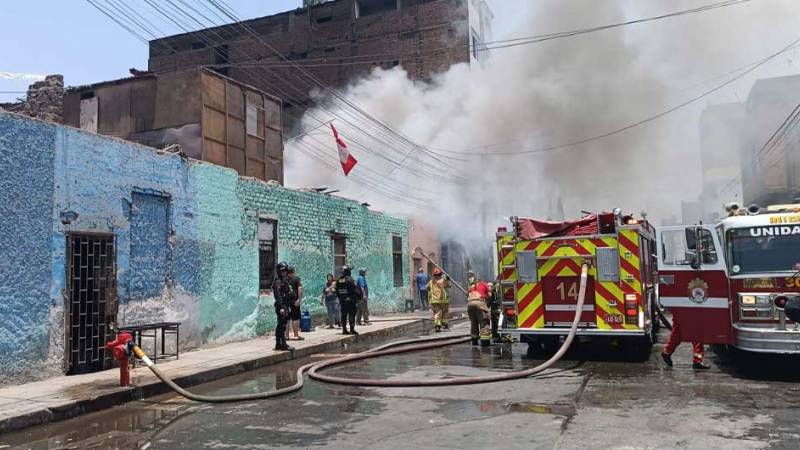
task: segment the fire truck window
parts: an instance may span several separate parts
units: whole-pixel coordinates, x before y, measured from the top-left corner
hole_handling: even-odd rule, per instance
[[[692,254],[687,246],[685,230],[668,230],[662,232],[662,247],[663,263],[666,265],[690,265]]]
[[[718,262],[717,254],[712,235],[710,231],[706,229],[701,229],[699,234],[700,240],[700,246],[702,253],[702,264],[714,264]]]

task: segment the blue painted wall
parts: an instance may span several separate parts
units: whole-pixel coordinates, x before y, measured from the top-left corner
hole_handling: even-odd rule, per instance
[[[0,383],[17,378],[40,368],[49,357],[49,330],[51,303],[50,297],[52,213],[53,209],[54,147],[55,127],[33,120],[19,120],[10,115],[0,113],[0,368]]]
[[[391,243],[392,236],[401,236],[407,248],[408,226],[405,219],[370,211],[355,202],[320,194],[293,190],[239,177],[233,170],[164,153],[132,143],[0,112],[0,209],[4,215],[0,225],[0,383],[17,382],[59,374],[65,370],[66,238],[70,232],[106,233],[115,236],[117,273],[117,316],[120,326],[149,322],[182,321],[181,337],[183,349],[249,338],[272,331],[275,320],[271,297],[259,293],[257,219],[265,214],[278,219],[278,255],[295,265],[306,286],[306,303],[313,312],[321,312],[318,300],[325,274],[333,270],[330,232],[347,234],[349,263],[369,268],[373,309],[384,311],[400,308],[405,286],[393,285]],[[59,219],[66,214],[77,218],[67,225]],[[403,268],[403,281],[408,279],[408,267]]]

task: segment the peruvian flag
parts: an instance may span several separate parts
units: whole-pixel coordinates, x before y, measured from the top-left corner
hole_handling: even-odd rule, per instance
[[[335,127],[331,123],[331,128],[335,139],[338,150],[339,158],[345,175],[347,176],[357,163],[357,161],[349,152],[345,143],[340,137]]]

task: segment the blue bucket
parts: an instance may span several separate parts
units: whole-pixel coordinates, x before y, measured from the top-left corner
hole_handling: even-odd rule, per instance
[[[304,310],[302,313],[300,320],[300,328],[302,332],[310,332],[311,330],[311,319],[310,314],[308,310]]]

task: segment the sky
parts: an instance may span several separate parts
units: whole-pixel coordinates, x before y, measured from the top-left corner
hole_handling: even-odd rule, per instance
[[[106,17],[85,0],[2,0],[3,5],[0,11],[0,40],[3,44],[3,54],[0,60],[0,72],[9,72],[25,74],[63,74],[67,85],[80,85],[126,77],[130,68],[146,69],[148,54],[146,45]],[[294,9],[302,5],[302,0],[227,0],[228,4],[243,18],[256,18]],[[519,0],[490,0],[497,18],[508,24],[513,24],[515,20],[514,8],[502,6]],[[0,92],[15,91],[24,93],[31,80],[11,80],[0,78]],[[22,94],[0,93],[0,102],[11,102]],[[144,9],[148,6],[141,0],[130,0],[129,4],[141,3]],[[178,32],[173,25],[172,31]]]

